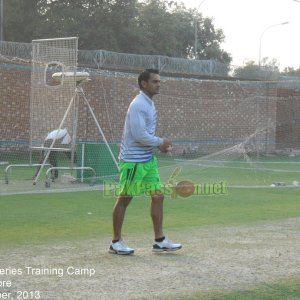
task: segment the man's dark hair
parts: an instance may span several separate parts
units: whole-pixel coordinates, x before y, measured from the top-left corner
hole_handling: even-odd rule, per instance
[[[138,77],[138,84],[141,90],[142,88],[141,82],[143,81],[147,81],[146,82],[150,79],[151,73],[158,74],[159,74],[159,70],[157,69],[147,69],[140,73],[140,75]]]

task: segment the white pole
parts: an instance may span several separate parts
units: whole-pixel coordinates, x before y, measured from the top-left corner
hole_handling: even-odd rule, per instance
[[[93,110],[88,101],[84,93],[82,88],[80,87],[78,88],[84,98],[85,102],[89,109],[97,127],[107,147],[114,162],[118,170],[119,170],[118,162],[117,161],[112,151],[104,134],[93,111]]]
[[[265,32],[271,28],[276,27],[274,26],[279,26],[289,24],[289,22],[282,22],[284,23],[280,23],[271,25],[264,29],[262,33],[261,34],[259,42],[259,55],[258,64],[260,68],[261,65],[261,51],[262,39]]]
[[[0,41],[3,41],[3,0],[0,0]]]
[[[82,166],[81,173],[81,182],[83,182],[83,181],[84,177],[83,179],[84,172],[83,168],[85,165],[85,160],[84,162],[85,158],[85,145],[83,142],[82,146],[81,161],[81,168]]]

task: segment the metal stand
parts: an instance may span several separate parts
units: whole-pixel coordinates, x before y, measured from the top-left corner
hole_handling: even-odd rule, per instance
[[[41,173],[43,168],[46,164],[46,163],[51,151],[71,151],[71,160],[73,164],[74,153],[75,151],[75,144],[77,128],[77,117],[79,101],[80,95],[84,100],[84,102],[87,106],[102,137],[116,166],[119,170],[118,164],[99,123],[89,102],[82,88],[82,84],[89,79],[85,79],[77,82],[75,96],[71,100],[62,120],[58,129],[58,130],[62,129],[65,121],[73,105],[74,105],[75,112],[76,116],[76,120],[73,125],[73,132],[72,143],[71,148],[67,149],[68,148],[54,148],[55,143],[57,138],[54,138],[50,146],[46,148],[44,147],[34,147],[31,149],[40,149],[47,150],[46,154],[39,170],[33,182],[33,185],[36,185]],[[49,186],[48,181],[48,177],[46,180],[45,187]],[[85,170],[85,167],[78,167],[75,169],[80,169]],[[62,168],[57,167],[54,169],[66,169],[62,167]],[[75,168],[70,168],[71,170]]]

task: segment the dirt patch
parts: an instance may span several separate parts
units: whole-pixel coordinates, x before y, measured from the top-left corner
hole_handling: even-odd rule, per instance
[[[227,290],[239,288],[247,285],[265,282],[271,282],[289,277],[300,276],[300,218],[291,218],[286,220],[242,226],[220,227],[209,227],[184,231],[173,231],[170,237],[183,244],[183,249],[173,253],[153,254],[151,251],[152,237],[143,235],[126,235],[126,242],[137,251],[133,256],[120,256],[109,254],[107,250],[110,238],[97,239],[48,245],[38,245],[1,251],[0,268],[20,269],[22,274],[17,275],[2,275],[0,280],[11,280],[12,287],[0,287],[0,292],[11,291],[16,298],[16,291],[40,291],[41,299],[119,299],[161,299],[174,296],[191,294],[197,291]],[[56,274],[27,274],[32,271],[29,267],[47,271]],[[57,274],[62,270],[63,274]]]

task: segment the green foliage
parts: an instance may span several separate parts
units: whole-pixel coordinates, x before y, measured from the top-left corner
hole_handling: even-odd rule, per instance
[[[275,59],[271,60],[267,59],[269,58],[264,58],[261,63],[261,66],[257,65],[254,61],[250,61],[246,62],[245,66],[237,68],[234,71],[234,76],[239,78],[254,79],[273,80],[277,79],[280,74],[279,70],[278,63]]]
[[[283,70],[282,74],[284,75],[291,76],[300,76],[300,67],[296,69],[295,69],[292,67],[287,67]]]
[[[203,18],[201,14],[197,14],[194,19],[194,22],[197,27],[198,39],[198,44],[197,59],[205,59],[210,60],[208,59],[217,60],[223,63],[230,63],[232,57],[226,52],[220,48],[220,43],[224,42],[225,37],[223,31],[220,29],[215,29],[211,18]]]
[[[270,59],[266,57],[261,60],[261,66],[257,65],[254,61],[247,61],[245,66],[236,68],[233,74],[235,77],[249,79],[262,79],[277,80],[280,75],[287,76],[300,76],[300,66],[297,70],[292,67],[286,67],[281,73],[279,69],[279,62],[275,59],[270,60]]]
[[[38,24],[42,23],[42,17],[39,11],[38,6],[39,1],[35,0],[28,0],[24,1],[16,0],[11,0],[7,1],[3,1],[4,21],[3,28],[4,34],[4,38],[9,41],[21,41],[25,42],[29,41],[28,38],[30,35],[30,40],[37,38],[38,34],[37,33]]]
[[[175,57],[194,58],[194,31],[196,22],[198,27],[198,50],[197,57],[201,59],[213,59],[225,63],[230,63],[231,59],[230,55],[222,49],[220,45],[225,38],[222,30],[214,28],[212,19],[204,18],[198,12],[195,16],[195,11],[186,8],[183,4],[179,4],[175,1],[157,0],[138,1],[134,0],[86,0],[82,1],[56,0],[11,0],[5,2],[4,13],[4,37],[6,41],[29,42],[33,39],[73,36],[79,36],[79,49],[101,49],[120,52],[142,54],[151,54]]]

